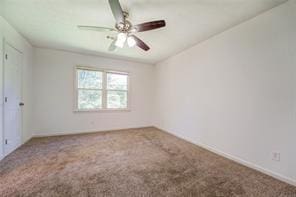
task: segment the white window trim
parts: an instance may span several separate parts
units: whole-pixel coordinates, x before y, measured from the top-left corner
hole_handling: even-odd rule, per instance
[[[98,67],[82,66],[79,65],[74,67],[74,94],[74,99],[73,112],[126,112],[131,111],[130,107],[131,101],[131,96],[130,80],[131,76],[130,72],[126,71],[122,71],[110,69],[96,68]],[[99,71],[103,73],[103,77],[102,88],[103,86],[102,93],[102,109],[79,109],[78,106],[78,90],[79,90],[78,86],[77,69],[81,69],[95,71]],[[115,109],[107,108],[107,78],[106,80],[107,73],[122,74],[124,74],[128,76],[127,87],[127,108],[117,109]]]

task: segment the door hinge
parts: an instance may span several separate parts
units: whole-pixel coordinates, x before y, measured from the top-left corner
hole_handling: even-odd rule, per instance
[[[5,140],[5,144],[7,145],[8,144],[8,140],[6,138]]]
[[[4,100],[6,103],[8,100],[8,98],[6,96]]]
[[[5,58],[7,61],[8,57],[8,54],[5,54]]]

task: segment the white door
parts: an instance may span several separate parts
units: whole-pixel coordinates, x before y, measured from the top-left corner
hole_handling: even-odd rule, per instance
[[[23,105],[21,102],[21,86],[22,54],[10,45],[5,42],[4,67],[4,154],[6,155],[10,153],[18,147],[21,143],[21,106]]]

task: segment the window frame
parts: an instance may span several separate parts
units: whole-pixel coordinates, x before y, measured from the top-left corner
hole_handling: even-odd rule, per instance
[[[122,71],[110,69],[96,68],[98,67],[83,66],[79,65],[74,67],[74,100],[73,111],[76,112],[123,112],[130,111],[130,105],[131,101],[130,94],[131,96],[130,85],[130,79],[131,75],[130,72],[126,71]],[[78,69],[86,70],[102,72],[102,80],[103,78],[102,85],[102,108],[90,109],[79,109],[78,106],[78,93],[80,88],[78,88],[78,81],[77,70],[80,70]],[[107,73],[110,73],[127,75],[127,90],[122,90],[127,92],[127,107],[125,108],[107,108],[107,91],[108,93],[107,84]]]

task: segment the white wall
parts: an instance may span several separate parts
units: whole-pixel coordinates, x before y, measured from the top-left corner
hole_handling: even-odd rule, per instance
[[[151,118],[152,100],[154,77],[154,66],[143,64],[85,55],[78,54],[54,50],[36,48],[34,52],[34,69],[33,73],[34,81],[34,105],[33,120],[34,118],[33,130],[35,135],[48,135],[81,132],[128,128],[134,127],[151,126],[152,124]],[[102,68],[127,71],[131,73],[130,79],[131,81],[131,111],[115,112],[73,112],[74,92],[74,68],[77,64]]]
[[[22,79],[23,77],[22,84],[22,98],[25,105],[23,108],[22,132],[22,142],[24,142],[31,138],[32,135],[31,130],[31,119],[32,105],[31,101],[32,89],[32,46],[18,33],[17,33],[15,29],[7,23],[5,19],[0,16],[0,124],[1,122],[0,131],[0,160],[3,156],[3,116],[2,112],[3,108],[3,50],[4,52],[3,45],[3,38],[8,43],[23,53],[23,60]]]
[[[296,145],[296,29],[296,1],[290,1],[284,4],[189,49],[158,64],[156,69],[156,83],[157,91],[155,103],[156,107],[154,124],[158,127],[198,144],[237,159],[272,174],[292,183],[296,184],[296,159],[295,155]],[[281,162],[271,161],[271,151],[279,151],[281,155]]]

